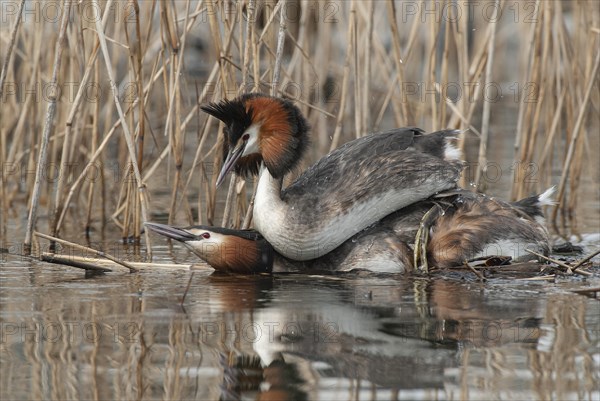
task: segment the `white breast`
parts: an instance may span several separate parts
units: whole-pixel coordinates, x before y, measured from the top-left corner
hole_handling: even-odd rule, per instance
[[[339,210],[336,214],[328,215],[318,214],[311,210],[305,210],[301,199],[295,200],[294,204],[299,206],[291,206],[281,200],[279,187],[265,169],[260,177],[254,207],[254,226],[271,244],[278,253],[290,259],[300,261],[310,260],[323,256],[336,248],[355,234],[393,212],[429,196],[439,189],[439,181],[432,177],[421,184],[406,188],[392,188],[384,193],[354,204],[348,210]]]

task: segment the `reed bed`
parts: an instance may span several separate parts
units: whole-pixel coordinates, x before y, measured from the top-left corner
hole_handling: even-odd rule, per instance
[[[306,0],[186,1],[18,1],[1,1],[0,152],[3,166],[0,187],[0,228],[3,238],[9,238],[8,221],[26,215],[25,251],[36,245],[32,234],[36,229],[60,238],[62,231],[90,234],[116,225],[124,238],[140,241],[142,223],[166,212],[170,223],[251,226],[253,181],[232,176],[224,207],[225,190],[213,188],[221,161],[222,126],[199,111],[199,105],[256,90],[294,99],[312,125],[312,144],[305,166],[344,142],[376,130],[414,124],[428,130],[455,128],[466,130],[464,146],[470,163],[462,183],[482,192],[492,191],[499,180],[490,178],[498,144],[508,148],[515,163],[501,168],[504,197],[516,199],[558,184],[558,206],[548,212],[555,232],[564,235],[578,233],[581,199],[589,193],[584,180],[598,185],[598,159],[592,148],[599,145],[599,101],[598,80],[600,21],[600,3],[594,1],[460,2],[449,1],[310,1]]]

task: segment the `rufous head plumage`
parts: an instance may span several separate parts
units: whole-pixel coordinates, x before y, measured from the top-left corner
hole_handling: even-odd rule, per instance
[[[217,184],[221,183],[228,172],[232,170],[241,175],[257,174],[262,162],[274,178],[281,178],[296,166],[301,159],[308,144],[308,125],[298,108],[288,100],[257,93],[243,95],[233,100],[227,100],[202,106],[202,110],[225,123],[223,152],[224,162]]]
[[[189,249],[216,270],[220,272],[246,274],[269,273],[272,269],[274,252],[272,247],[258,232],[251,230],[239,230],[207,226],[193,226],[182,228],[161,224],[148,222],[144,225],[149,229],[168,238],[181,242]]]

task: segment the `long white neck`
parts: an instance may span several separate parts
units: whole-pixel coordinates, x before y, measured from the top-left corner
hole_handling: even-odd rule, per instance
[[[351,235],[344,231],[337,231],[323,222],[319,216],[310,215],[310,211],[301,208],[302,199],[296,199],[285,201],[281,198],[282,188],[282,179],[273,178],[267,169],[263,165],[260,172],[253,212],[254,226],[274,248],[278,253],[293,260],[311,260],[319,257],[336,247]],[[329,243],[332,237],[334,242]]]
[[[254,224],[255,228],[265,236],[269,241],[268,233],[272,232],[274,226],[280,226],[284,223],[287,210],[287,204],[281,199],[282,179],[277,179],[271,176],[267,168],[263,164],[260,169],[253,213]]]

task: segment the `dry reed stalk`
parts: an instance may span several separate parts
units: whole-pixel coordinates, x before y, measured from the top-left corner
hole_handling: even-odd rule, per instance
[[[539,158],[539,163],[544,163],[549,157],[550,151],[554,143],[554,139],[555,135],[558,130],[559,120],[560,122],[561,113],[555,111],[545,145]],[[562,110],[563,105],[566,93],[566,87],[564,87],[558,99],[558,102],[555,109],[557,110]]]
[[[253,211],[257,189],[258,179],[255,178],[253,181],[253,186],[252,195],[250,201],[248,205],[248,208],[243,221],[241,228],[244,229],[249,229],[252,223]]]
[[[185,49],[187,34],[185,30],[180,41],[174,33],[176,30],[176,23],[170,19],[165,23],[174,25],[168,29],[171,35],[172,66],[176,66],[176,69],[171,69],[172,83],[170,99],[168,103],[169,107],[165,129],[165,133],[170,130],[169,140],[172,154],[175,156],[175,177],[173,184],[170,212],[169,213],[169,224],[172,224],[176,213],[177,196],[178,190],[181,186],[181,177],[183,165],[184,137],[184,132],[181,128],[181,110],[180,77],[182,73],[183,59],[182,55]],[[186,18],[184,22],[184,26],[188,25],[189,5],[189,0],[186,2]],[[170,117],[174,111],[175,115],[174,127],[171,128]],[[186,196],[184,191],[182,196]],[[170,14],[174,14],[173,10]]]
[[[291,74],[290,80],[285,79],[281,85],[285,87],[290,82],[292,77],[295,82],[310,82],[311,77],[319,77],[320,75],[314,62],[309,55],[310,49],[304,49],[310,45],[307,44],[307,33],[309,26],[309,12],[303,11],[301,14],[298,26],[297,40],[289,29],[286,30],[287,38],[293,43],[294,47],[293,53],[288,64],[287,69]],[[300,7],[307,7],[307,1],[303,0]],[[310,97],[306,95],[302,96],[306,101]],[[318,54],[314,54],[315,62],[318,58]],[[314,101],[319,102],[319,97]],[[300,64],[301,61],[307,64]],[[309,75],[312,71],[313,76]]]
[[[56,225],[57,219],[60,212],[60,200],[63,190],[64,183],[66,178],[66,169],[70,162],[67,162],[68,158],[68,150],[71,140],[73,123],[68,123],[66,126],[59,160],[56,164],[60,165],[59,171],[54,190],[55,194],[54,201],[48,206],[49,214],[54,221],[51,231],[51,236],[57,236]],[[56,140],[53,144],[57,144]],[[50,197],[52,199],[51,194]]]
[[[113,134],[121,124],[122,120],[118,119],[105,136],[103,140],[96,150],[89,159],[83,170],[72,185],[63,203],[63,207],[59,217],[55,225],[55,231],[59,231],[65,216],[67,208],[76,190],[83,181],[98,158],[101,156],[102,152],[107,145]],[[100,46],[100,40],[96,36],[94,50],[89,61],[89,66],[93,65],[96,70],[96,78],[95,82],[99,82],[98,76],[97,53]],[[108,19],[110,8],[106,7],[102,19],[102,27],[105,29]],[[162,69],[161,69],[144,89],[145,94],[149,92],[151,85],[158,77]],[[136,106],[140,98],[136,98],[128,110]],[[86,67],[83,83],[85,84],[87,81],[86,75],[88,72]],[[83,91],[77,94],[75,99],[81,98]],[[75,106],[72,110],[73,118],[77,109]],[[76,100],[74,104],[79,104],[80,100]],[[103,200],[103,210],[106,203]],[[86,87],[82,84],[80,88]],[[104,193],[103,189],[103,199],[105,198]],[[102,183],[104,187],[104,179]],[[93,120],[98,122],[98,119]]]
[[[452,19],[457,22],[450,24],[454,27],[453,34],[455,41],[455,47],[457,55],[457,59],[458,81],[463,83],[468,82],[469,76],[468,70],[469,64],[468,26],[469,18],[458,18],[459,9],[453,12]],[[469,121],[459,117],[464,116],[468,109],[467,94],[463,93],[458,100],[458,112],[455,111],[448,124],[448,127],[454,127],[458,124],[453,118],[459,118],[460,122],[459,129],[464,130],[470,125]],[[465,137],[459,139],[458,147],[462,154],[465,154]],[[464,187],[466,183],[466,178],[463,173],[459,184]]]
[[[565,161],[563,165],[563,169],[560,181],[559,180],[558,192],[556,200],[558,204],[563,200],[565,193],[565,186],[573,158],[578,139],[581,131],[584,118],[586,114],[591,93],[595,83],[600,63],[600,53],[597,53],[593,68],[590,74],[587,78],[588,83],[586,88],[584,97],[580,105],[578,114],[573,133],[568,149]],[[556,219],[558,211],[558,205],[553,209],[552,216],[552,220]]]
[[[34,131],[26,129],[27,123],[33,116],[42,115],[40,109],[41,103],[34,100],[34,96],[27,96],[22,109],[25,112],[19,112],[17,100],[13,97],[9,97],[12,111],[13,109],[18,115],[17,125],[14,129],[13,141],[8,151],[8,155],[4,161],[8,164],[17,163],[18,161],[16,155],[20,152],[24,152],[25,144],[29,141],[28,149],[35,149],[39,146],[36,134],[40,131],[39,127]],[[25,42],[25,46],[30,45],[25,50],[25,54],[29,55],[31,76],[30,74],[27,84],[31,87],[37,83],[39,79],[39,66],[42,60],[42,33],[38,32],[30,38],[32,39]],[[34,181],[31,177],[27,177],[27,196],[31,199]],[[29,158],[28,163],[28,169],[34,168],[35,161],[33,152],[26,152]],[[25,29],[23,29],[24,36],[28,38]],[[4,123],[8,118],[8,115],[2,119]],[[4,111],[8,105],[4,105],[2,111]],[[14,64],[14,57],[11,62]]]
[[[208,137],[208,134],[212,126],[213,119],[205,119],[204,128],[201,128],[200,141],[197,147],[193,162],[183,189],[185,194],[192,179],[194,170],[196,166],[200,165],[200,172],[201,182],[206,182],[207,178],[205,177],[204,162],[208,156],[212,153],[215,147],[203,155],[201,156],[205,141]],[[206,86],[202,93],[196,95],[197,99],[196,104],[193,109],[198,115],[200,110],[198,106],[206,96]],[[214,190],[209,186],[207,186],[205,192],[205,197],[207,200],[207,214],[209,214],[208,206],[209,204],[208,200],[214,198]],[[201,201],[202,197],[199,193],[198,200],[198,224],[202,224],[202,214]],[[218,62],[214,67],[208,79],[208,82],[212,82],[218,70]],[[188,120],[186,119],[182,124],[182,131],[184,128]]]
[[[233,84],[231,76],[231,68],[226,68],[226,54],[223,48],[223,43],[220,32],[213,3],[209,0],[207,3],[207,9],[209,16],[209,23],[216,52],[218,55],[220,76],[221,90],[225,98],[229,92]],[[228,221],[232,206],[231,199],[237,178],[236,174],[232,172],[227,195],[225,209],[221,225],[228,228]],[[227,43],[224,48],[228,50],[235,30],[235,24],[229,27]],[[222,143],[223,139],[222,124],[220,122],[219,136],[218,141]],[[219,154],[214,157],[214,165],[217,166],[220,158]],[[216,174],[213,179],[213,187],[216,180]]]
[[[212,271],[214,269],[203,263],[198,264],[176,263],[160,263],[138,262],[126,262],[131,266],[135,268],[139,271],[152,270],[152,271],[159,270],[201,270]],[[72,261],[92,264],[96,266],[112,269],[113,268],[119,268],[120,264],[107,258],[98,258],[86,257],[75,255],[69,255],[68,259]],[[41,255],[54,255],[56,254],[44,253]]]
[[[213,44],[215,48],[219,63],[220,69],[220,79],[221,83],[225,89],[227,88],[228,76],[226,72],[225,67],[223,61],[226,55],[222,48],[223,46],[223,42],[221,36],[220,31],[216,17],[217,14],[214,8],[214,5],[212,1],[206,1],[207,12],[209,17],[209,23],[213,41]],[[227,93],[227,89],[223,92]]]
[[[524,250],[529,253],[539,257],[542,259],[555,264],[566,269],[565,273],[569,274],[576,273],[585,276],[592,276],[593,274],[586,271],[580,270],[576,270],[571,266],[558,260],[544,255],[536,252],[529,249]]]
[[[37,218],[42,180],[42,176],[46,167],[48,142],[53,128],[54,117],[56,110],[57,94],[54,93],[48,97],[48,104],[44,127],[42,135],[35,180],[33,188],[29,214],[24,243],[24,254],[31,254],[31,245],[32,235]],[[64,42],[71,2],[69,0],[65,0],[63,10],[61,25],[55,51],[55,56],[51,84],[57,85],[63,50],[65,42]]]
[[[450,98],[444,98],[446,105],[450,108],[453,113],[452,117],[456,116],[461,123],[461,126],[466,126],[470,132],[472,132],[479,137],[481,137],[481,133],[471,124],[468,118],[464,116],[457,106],[456,107]],[[434,86],[437,92],[443,97],[443,91],[439,84],[435,83]],[[449,126],[451,127],[455,125],[455,123],[450,123]]]
[[[4,174],[3,170],[0,174],[0,237],[6,238],[7,225],[8,219],[8,202],[5,202],[6,198],[6,192]],[[0,129],[0,160],[5,161],[5,155],[6,147],[5,145],[6,141],[6,137],[5,130]],[[5,244],[1,243],[0,247]]]
[[[570,233],[580,238],[578,223],[578,212],[577,207],[582,194],[580,188],[581,181],[584,174],[584,169],[587,169],[590,175],[597,173],[597,168],[593,167],[593,162],[589,163],[590,160],[596,160],[595,155],[590,152],[590,142],[588,136],[588,126],[582,123],[582,137],[577,142],[575,151],[569,172],[569,191],[570,195],[567,204],[567,210],[569,219]],[[582,37],[577,39],[578,36],[583,36],[580,29],[576,35],[576,41],[581,44],[577,48],[577,52],[585,56],[585,67],[577,77],[577,80],[582,84],[574,85],[577,96],[578,104],[573,107],[574,113],[581,103],[583,86],[590,80],[597,80],[597,76],[590,72],[596,65],[593,60],[594,58],[594,50],[598,47],[597,43],[600,38],[598,35],[594,35],[596,42],[596,46],[589,46],[586,40]],[[579,114],[575,123],[574,131],[578,129],[577,124],[579,120]],[[599,22],[597,18],[595,24]],[[593,105],[594,100],[590,100]],[[595,15],[593,12],[589,15]]]
[[[396,2],[393,0],[388,0],[387,5],[388,9],[387,14],[390,26],[394,55],[394,61],[396,65],[396,71],[398,82],[402,83],[405,82],[405,75],[400,42],[400,37],[396,17]],[[402,107],[402,113],[395,122],[400,126],[405,126],[410,119],[410,110],[408,102],[402,101],[400,103]],[[395,85],[391,86],[395,88]]]
[[[427,64],[427,74],[424,81],[429,83],[433,83],[437,81],[436,77],[437,65],[437,45],[439,30],[435,19],[431,18],[428,21],[428,49],[425,49],[428,55]],[[435,131],[439,129],[439,117],[437,104],[435,96],[429,96],[431,100],[429,104],[431,127],[430,125],[430,130]],[[428,84],[425,84],[425,93],[428,94],[429,92]]]
[[[536,45],[536,37],[540,24],[538,24],[539,18],[534,18],[530,31],[530,36],[527,42],[526,53],[530,55],[528,59],[528,64],[525,77],[525,82],[534,82],[534,70],[537,63],[537,53],[534,49]],[[520,105],[519,110],[517,124],[517,131],[514,146],[514,150],[515,160],[522,162],[522,156],[516,156],[523,154],[523,150],[521,147],[522,137],[526,134],[525,123],[528,119],[529,109],[529,104],[523,101]],[[518,184],[519,180],[519,168],[514,168],[513,175],[511,197],[513,200],[519,197],[521,192]],[[536,0],[535,7],[538,11],[540,8],[540,0]]]
[[[238,93],[245,92],[248,81],[250,73],[250,57],[252,46],[252,38],[253,34],[254,26],[251,22],[254,22],[255,14],[256,0],[249,0],[247,7],[247,17],[245,29],[245,39],[246,37],[244,52],[242,75],[242,82]],[[240,43],[243,41],[240,39]]]
[[[141,41],[141,32],[139,15],[140,11],[137,0],[127,0],[134,17],[135,36],[132,41],[126,26],[124,30],[129,49],[130,63],[135,67],[132,68],[135,87],[137,89],[136,98],[141,99],[138,103],[138,111],[137,144],[137,161],[140,171],[143,172],[144,166],[143,162],[144,158],[145,116],[145,106],[143,90],[144,77],[143,79],[142,59],[144,52]],[[136,209],[134,225],[134,238],[140,239],[141,218],[140,214],[142,209],[138,199],[135,203]],[[133,119],[133,112],[130,117]]]
[[[390,104],[398,83],[398,75],[396,75],[390,85],[388,89],[385,97],[375,120],[373,124],[373,131],[376,132],[380,130],[380,125],[383,119],[384,115]]]
[[[346,99],[348,96],[348,90],[350,78],[350,66],[353,52],[352,49],[352,41],[351,39],[354,35],[354,31],[356,15],[356,12],[353,7],[350,11],[350,15],[348,21],[348,29],[346,33],[346,57],[344,63],[344,71],[342,75],[342,88],[340,98],[340,107],[336,118],[335,129],[329,150],[330,152],[334,149],[338,147],[343,126],[346,109]]]
[[[143,222],[149,221],[148,217],[146,188],[141,175],[137,162],[134,142],[128,126],[125,120],[125,116],[120,103],[118,89],[113,75],[111,59],[107,47],[105,34],[100,20],[96,20],[96,24],[97,34],[100,41],[100,45],[105,62],[108,75],[111,83],[113,98],[117,112],[121,121],[121,125],[129,153],[131,166],[134,174],[137,185],[137,190],[141,207],[141,211]],[[151,244],[148,232],[146,231],[147,254],[151,257]],[[93,4],[100,10],[98,0],[92,0]],[[111,2],[109,1],[106,6],[108,9]]]
[[[221,225],[223,227],[230,227],[230,219],[232,210],[234,203],[232,199],[235,193],[235,189],[238,181],[238,177],[236,173],[232,171],[228,187]]]
[[[418,18],[414,18],[410,30],[408,37],[407,44],[405,49],[404,54],[405,59],[402,61],[406,62],[406,65],[410,65],[409,62],[413,53],[413,49],[415,49],[415,43],[418,33],[419,22],[420,22]],[[424,2],[421,4],[425,4]]]
[[[123,204],[123,217],[121,227],[121,237],[124,242],[128,242],[129,235],[129,230],[131,225],[132,215],[133,215],[132,210],[135,206],[134,205],[135,199],[133,199],[135,196],[135,186],[132,181],[128,178],[123,181],[122,190],[124,194],[123,201],[122,206]],[[126,172],[126,177],[130,177],[134,174],[132,171],[132,167],[128,165]],[[118,220],[118,215],[113,215],[114,219]]]
[[[40,255],[40,260],[45,262],[57,264],[64,265],[86,270],[87,271],[94,271],[99,273],[112,272],[112,270],[107,268],[100,267],[90,263],[85,262],[75,261],[70,258],[66,258],[58,256],[53,253],[44,253]]]
[[[85,229],[86,237],[89,238],[91,230],[92,214],[93,203],[96,186],[96,180],[91,180],[88,187],[87,211],[86,216],[86,224]],[[95,102],[92,118],[92,132],[91,147],[90,151],[92,154],[96,152],[98,146],[99,134],[98,124],[99,108],[99,102]],[[105,209],[104,198],[103,196],[101,221],[104,221],[105,215]],[[99,68],[94,68],[96,82],[100,81],[98,77]],[[102,174],[100,179],[104,179]],[[57,225],[55,225],[55,229],[57,229]],[[58,223],[57,219],[56,223]]]
[[[372,58],[371,51],[373,44],[374,4],[375,0],[370,0],[368,3],[368,11],[364,52],[364,66],[363,89],[362,98],[363,102],[361,106],[362,110],[362,114],[361,121],[362,119],[363,130],[369,131],[371,127],[370,122],[370,104],[372,103],[371,94],[371,62]]]
[[[286,21],[286,4],[287,0],[280,0],[278,3],[278,7],[280,7],[280,17],[276,51],[275,64],[273,70],[272,82],[271,87],[271,95],[275,97],[278,93],[278,87],[280,79],[281,67],[284,46],[287,26]]]
[[[533,116],[531,120],[529,130],[525,132],[527,135],[524,139],[524,145],[522,149],[522,156],[521,161],[525,162],[524,166],[530,167],[534,161],[534,153],[538,136],[540,122],[542,110],[542,106],[545,105],[546,91],[547,85],[541,85],[535,104],[531,109]],[[544,7],[545,13],[541,14],[546,16],[540,25],[542,42],[537,45],[542,47],[535,74],[536,79],[543,80],[544,76],[548,75],[549,66],[548,53],[550,47],[548,44],[551,30],[550,26],[551,18],[547,16],[551,15],[550,3],[546,3]],[[527,177],[524,177],[519,184],[518,199],[524,197],[528,188]]]
[[[441,62],[440,82],[444,83],[446,85],[448,82],[448,73],[450,37],[451,33],[450,26],[450,21],[446,20],[443,24],[444,24],[444,43]],[[446,106],[447,102],[445,102],[442,95],[440,95],[440,108],[439,127],[446,127]],[[450,0],[446,0],[445,5],[446,6],[450,5]],[[434,81],[434,87],[436,82],[438,81]]]
[[[21,0],[19,4],[15,18],[15,22],[11,30],[10,37],[7,50],[0,74],[0,100],[2,97],[4,88],[4,84],[8,73],[8,67],[12,60],[13,50],[15,42],[17,32],[20,25],[22,12],[25,4],[25,0]]]
[[[203,90],[198,99],[196,103],[188,115],[183,121],[181,125],[181,130],[185,130],[187,126],[192,119],[193,115],[199,111],[198,105],[205,99],[208,93],[209,87],[207,84]],[[169,147],[165,147],[158,158],[154,162],[151,167],[147,169],[143,179],[144,181],[148,181],[164,160],[169,154]],[[211,73],[209,76],[208,81],[210,84],[214,80],[218,71],[219,64],[216,62]],[[197,155],[199,155],[199,150],[202,146],[203,142],[201,142],[197,151]],[[188,177],[188,182],[191,177],[193,172],[193,168]],[[193,165],[197,165],[197,157],[195,157]]]
[[[572,268],[574,271],[589,261],[597,255],[600,254],[600,249],[599,249],[594,252],[591,253],[587,256],[578,261]]]
[[[491,107],[491,101],[484,101],[482,117],[482,124],[478,160],[478,164],[475,179],[475,183],[478,190],[482,183],[481,180],[482,174],[487,173],[487,149],[489,138],[489,131]],[[487,55],[485,81],[487,83],[492,82],[492,78],[496,40],[497,22],[493,22],[489,27],[491,32],[488,44]],[[497,14],[500,4],[500,0],[495,0],[495,5],[492,20],[497,21],[499,16]]]
[[[46,239],[52,242],[60,243],[61,244],[84,252],[88,252],[100,257],[105,258],[115,263],[127,268],[131,272],[136,272],[139,270],[127,262],[121,260],[105,252],[96,250],[85,246],[61,239],[37,232],[34,232],[34,236]]]
[[[96,40],[92,53],[89,58],[83,77],[81,78],[80,85],[65,123],[65,135],[63,141],[63,149],[60,166],[59,176],[55,194],[54,208],[51,208],[50,215],[55,217],[52,223],[51,236],[58,236],[60,228],[59,219],[67,205],[61,202],[63,195],[63,188],[66,174],[65,169],[67,162],[65,164],[67,148],[69,141],[71,129],[75,122],[75,118],[84,98],[84,93],[91,74],[92,69],[94,68],[99,48],[99,42]]]
[[[199,161],[202,151],[205,140],[211,127],[212,120],[205,118],[204,125],[200,125],[199,143],[196,149],[196,151],[192,165],[188,174],[188,176],[182,190],[185,195],[193,177],[193,173],[195,169],[198,164],[200,167],[200,177],[203,177],[205,175],[204,166],[204,157],[209,155],[204,155],[201,162]],[[198,206],[198,215],[196,220],[198,224],[202,224],[202,195],[203,194],[199,193],[197,202]],[[190,223],[191,225],[194,221],[193,217]],[[199,98],[199,94],[196,94],[197,98]],[[200,182],[204,181],[202,178]],[[199,108],[198,111],[199,114]]]
[[[362,114],[359,109],[360,105],[361,93],[359,74],[360,69],[359,64],[358,37],[358,21],[356,7],[356,0],[352,0],[350,12],[351,16],[354,15],[354,18],[350,18],[350,21],[353,25],[351,33],[352,33],[351,37],[353,61],[352,66],[354,74],[353,73],[354,83],[354,104],[355,110],[354,117],[355,133],[354,137],[358,138],[362,135],[363,129],[361,118]]]

